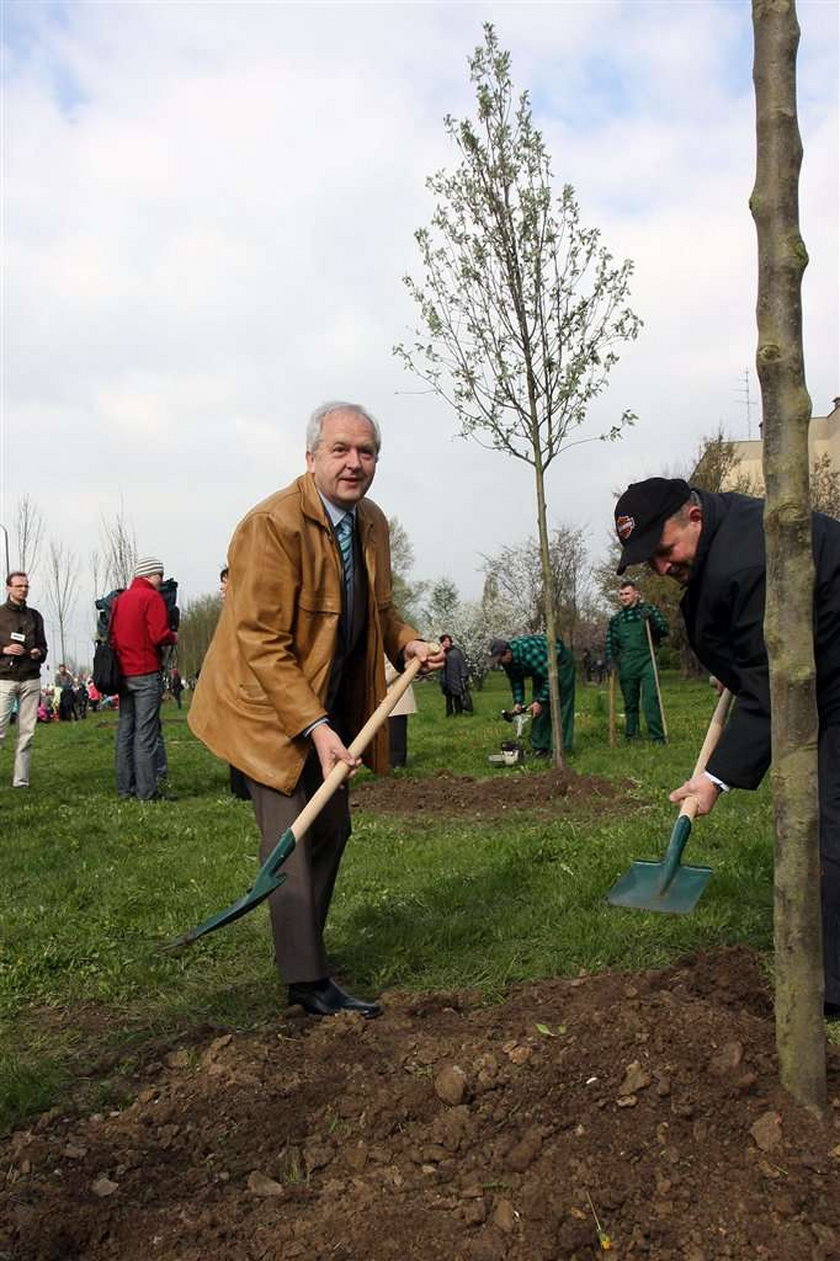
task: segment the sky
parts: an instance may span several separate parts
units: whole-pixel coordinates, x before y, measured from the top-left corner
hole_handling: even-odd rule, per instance
[[[83,661],[93,602],[91,552],[102,548],[101,522],[122,514],[134,530],[139,552],[159,556],[180,584],[181,604],[216,589],[230,534],[248,508],[304,471],[304,425],[313,408],[329,398],[361,402],[380,420],[384,446],[371,498],[404,525],[416,553],[413,580],[449,577],[466,599],[480,595],[483,558],[536,534],[533,471],[523,463],[459,438],[454,412],[405,371],[391,351],[417,324],[403,275],[422,276],[413,232],[432,218],[425,177],[458,161],[442,119],[473,112],[467,60],[491,20],[551,153],[556,186],[574,185],[584,226],[597,226],[615,259],[633,259],[632,306],[645,323],[590,411],[589,435],[607,430],[628,407],[639,419],[618,444],[588,443],[558,455],[547,476],[550,523],[584,528],[595,561],[606,549],[614,499],[631,480],[689,468],[702,439],[722,426],[729,438],[757,437],[760,412],[755,350],[756,243],[748,204],[755,164],[752,34],[748,2],[612,0],[538,4],[290,4],[177,0],[74,3],[4,0],[2,17],[5,75],[2,93],[2,391],[0,398],[0,522],[13,534],[17,500],[27,493],[45,518],[45,536],[73,551],[78,567],[78,598],[68,653]],[[826,415],[840,391],[838,227],[838,12],[835,0],[800,2],[799,115],[805,153],[800,186],[801,229],[811,259],[803,284],[806,375],[815,415]],[[44,546],[29,598],[45,612]]]

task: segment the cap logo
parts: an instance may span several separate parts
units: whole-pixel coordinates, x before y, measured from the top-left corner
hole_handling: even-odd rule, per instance
[[[626,541],[632,533],[636,525],[635,518],[629,515],[623,515],[616,518],[616,529],[619,537],[622,541]]]

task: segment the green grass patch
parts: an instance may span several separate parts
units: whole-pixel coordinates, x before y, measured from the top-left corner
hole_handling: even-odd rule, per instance
[[[270,1020],[284,1007],[284,995],[274,970],[265,907],[186,950],[170,956],[161,946],[245,892],[256,872],[257,835],[250,807],[229,796],[225,769],[190,736],[184,711],[165,705],[164,723],[175,802],[122,804],[116,797],[113,774],[114,715],[89,715],[85,723],[44,725],[36,732],[30,791],[9,788],[11,751],[7,746],[0,764],[4,875],[0,891],[0,1126],[7,1126],[61,1099],[80,1080],[113,1082],[147,1043],[180,1040],[200,1026],[252,1027]],[[634,858],[661,858],[675,814],[666,793],[690,773],[715,701],[710,688],[665,676],[663,686],[672,738],[666,749],[642,743],[608,748],[605,689],[579,686],[575,769],[622,785],[616,809],[557,822],[523,811],[502,820],[408,818],[361,811],[342,868],[329,925],[329,946],[339,971],[364,993],[386,988],[479,987],[496,996],[512,981],[605,968],[639,969],[662,965],[689,950],[737,940],[766,951],[771,941],[771,812],[768,792],[732,794],[694,828],[687,859],[712,865],[715,875],[696,912],[683,918],[609,909],[604,893]],[[475,698],[475,716],[447,720],[436,682],[416,686],[420,713],[409,720],[409,768],[400,775],[429,778],[442,769],[481,778],[533,772],[493,770],[486,759],[511,732],[499,713],[511,700],[503,677],[495,675]]]

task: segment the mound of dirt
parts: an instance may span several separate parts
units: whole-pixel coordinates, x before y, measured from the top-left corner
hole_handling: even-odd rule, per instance
[[[290,1261],[561,1261],[601,1256],[712,1261],[821,1261],[840,1256],[840,1055],[830,1058],[831,1114],[823,1123],[796,1106],[777,1084],[770,1002],[758,961],[744,949],[726,949],[657,973],[600,975],[517,986],[500,1005],[486,1005],[477,993],[387,995],[384,1017],[368,1024],[353,1015],[315,1023],[292,1011],[259,1035],[221,1032],[159,1052],[134,1083],[133,1103],[106,1115],[49,1114],[0,1143],[6,1178],[0,1214],[0,1257],[17,1261]]]
[[[499,770],[495,778],[476,779],[468,776],[457,776],[446,770],[438,770],[433,776],[421,780],[388,776],[351,785],[351,809],[409,815],[468,816],[472,818],[495,818],[525,809],[538,811],[550,817],[562,816],[573,803],[577,815],[584,813],[587,804],[600,811],[611,803],[619,803],[623,787],[597,777],[580,775],[569,769],[536,773],[507,768]]]

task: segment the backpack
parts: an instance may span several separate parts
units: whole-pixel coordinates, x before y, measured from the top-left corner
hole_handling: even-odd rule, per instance
[[[119,692],[123,680],[116,652],[110,643],[106,641],[99,641],[96,645],[94,652],[93,669],[92,675],[95,686],[103,696],[111,696]]]
[[[111,621],[113,613],[113,606],[116,599],[126,588],[117,588],[102,597],[95,600],[95,606],[97,610],[96,641],[108,641]]]
[[[95,602],[99,612],[97,624],[97,638],[94,653],[92,677],[95,686],[103,696],[111,696],[119,692],[123,679],[117,654],[110,641],[110,631],[116,599],[121,591],[113,591]]]

